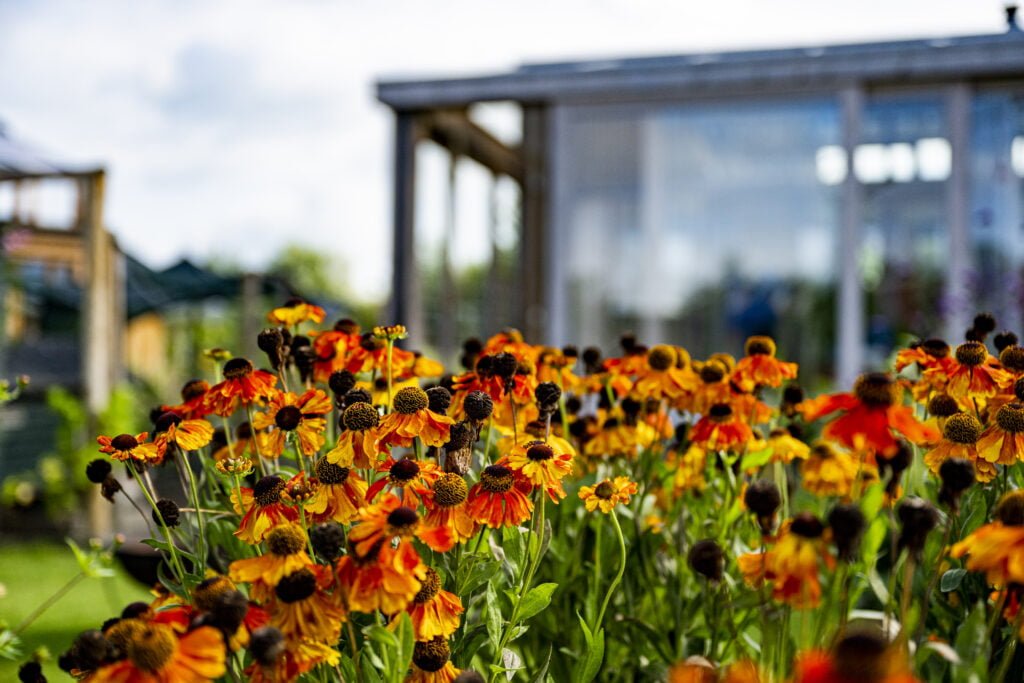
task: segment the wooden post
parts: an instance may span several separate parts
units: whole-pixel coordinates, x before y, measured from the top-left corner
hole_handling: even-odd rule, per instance
[[[552,284],[550,280],[548,246],[551,240],[548,231],[548,163],[549,145],[547,119],[548,111],[544,105],[523,105],[523,134],[522,153],[523,177],[521,197],[522,205],[522,225],[520,239],[520,291],[517,309],[521,312],[521,326],[526,339],[534,343],[551,342],[549,325],[548,290]]]
[[[396,117],[394,160],[393,269],[391,299],[385,324],[405,324],[409,331],[408,348],[420,348],[425,340],[422,313],[422,301],[417,275],[415,255],[415,173],[416,149],[419,133],[416,112],[398,111]]]
[[[118,364],[116,354],[121,342],[115,337],[122,332],[124,325],[123,315],[119,321],[116,315],[119,297],[113,247],[103,224],[103,209],[105,177],[102,170],[80,178],[84,211],[82,226],[86,268],[86,277],[82,303],[82,365],[84,396],[90,437],[97,433],[98,415],[107,407],[116,377]],[[106,539],[112,534],[111,506],[99,497],[98,487],[94,487],[89,507],[89,534]]]

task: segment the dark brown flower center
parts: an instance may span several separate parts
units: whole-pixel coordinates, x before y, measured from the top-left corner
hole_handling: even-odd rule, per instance
[[[1003,366],[1016,373],[1024,372],[1024,347],[1014,345],[1005,348],[1000,354],[1000,361]]]
[[[868,406],[883,407],[895,404],[898,398],[898,387],[893,379],[887,373],[874,372],[861,375],[854,384],[853,392],[857,398],[862,403]]]
[[[927,408],[930,415],[937,417],[948,417],[960,412],[960,408],[956,400],[948,394],[944,393],[937,393],[930,399]]]
[[[285,483],[280,477],[273,475],[268,475],[256,482],[253,491],[255,501],[261,506],[268,506],[280,502],[280,496],[285,487]]]
[[[752,336],[746,341],[745,348],[745,352],[747,356],[761,355],[774,356],[776,352],[776,346],[774,340],[766,336]]]
[[[187,402],[197,398],[206,393],[210,387],[207,381],[200,379],[193,379],[186,383],[181,390],[181,396],[183,401]]]
[[[732,417],[733,413],[731,406],[725,403],[716,403],[709,408],[708,415],[709,419],[714,422],[721,423],[727,421]]]
[[[481,487],[486,491],[490,493],[504,493],[510,490],[514,484],[514,480],[512,470],[504,466],[498,465],[491,465],[484,469],[481,475],[480,480]]]
[[[790,531],[795,534],[805,538],[812,539],[820,537],[824,531],[824,525],[817,517],[810,513],[799,513],[793,520],[790,527]]]
[[[377,426],[379,422],[379,413],[371,404],[362,402],[350,404],[343,414],[343,419],[346,429],[353,431],[363,431]]]
[[[414,509],[403,506],[397,508],[388,514],[387,521],[392,530],[394,535],[407,536],[412,534],[419,521],[419,515]]]
[[[530,461],[539,462],[549,460],[554,457],[555,453],[551,446],[542,442],[534,442],[526,449],[526,456]]]
[[[138,446],[139,444],[136,438],[129,434],[121,434],[112,439],[111,444],[115,450],[122,451],[130,451]]]
[[[317,477],[322,484],[333,485],[345,483],[350,473],[350,469],[331,463],[325,457],[316,462],[315,469]]]
[[[424,390],[418,387],[406,387],[396,393],[393,400],[393,406],[396,412],[409,415],[418,413],[418,412],[427,408],[429,404],[429,398]]]
[[[605,480],[598,484],[595,488],[594,492],[595,496],[603,500],[607,500],[611,499],[615,492],[614,486],[609,481]]]
[[[252,363],[248,360],[244,358],[233,358],[225,363],[223,370],[224,378],[230,380],[236,380],[245,377],[252,373],[254,369]]]
[[[316,576],[308,569],[301,569],[282,578],[275,588],[275,594],[282,601],[286,603],[294,603],[308,598],[313,595],[316,590]]]
[[[962,344],[956,348],[955,355],[957,361],[963,365],[970,366],[977,366],[983,364],[988,355],[986,347],[983,343],[975,341],[970,341]]]
[[[144,624],[128,642],[127,653],[129,659],[137,668],[150,674],[154,674],[160,671],[170,660],[176,648],[176,639],[171,627],[161,624]]]
[[[981,424],[976,417],[968,413],[959,413],[948,418],[943,430],[944,437],[949,441],[960,444],[975,444],[979,437],[983,428]]]
[[[468,489],[465,481],[460,475],[453,473],[446,473],[436,481],[433,488],[434,494],[434,501],[439,505],[443,507],[453,507],[460,504],[467,499]]]
[[[421,469],[417,462],[410,458],[405,458],[392,464],[389,470],[389,477],[392,482],[398,485],[402,485],[411,481],[419,475]]]
[[[413,658],[413,663],[422,670],[426,672],[436,672],[444,668],[450,656],[450,648],[446,639],[442,636],[438,636],[429,641],[415,643]]]
[[[294,430],[298,427],[302,420],[302,411],[296,406],[288,405],[281,408],[277,413],[275,417],[275,423],[281,430],[288,431]]]
[[[273,528],[266,537],[268,548],[272,554],[283,557],[295,554],[301,551],[306,545],[306,539],[305,534],[299,526],[292,524],[285,524]]]
[[[434,598],[439,592],[441,588],[441,582],[440,577],[434,568],[428,566],[426,575],[423,580],[419,591],[414,598],[415,604],[423,604],[428,602]]]
[[[997,413],[996,418],[997,423],[1000,428],[1007,432],[1016,433],[1024,432],[1024,406],[1020,403],[1014,402],[1001,407]]]
[[[647,362],[651,369],[658,371],[664,371],[674,366],[676,359],[676,352],[671,346],[665,345],[656,345],[647,353]]]

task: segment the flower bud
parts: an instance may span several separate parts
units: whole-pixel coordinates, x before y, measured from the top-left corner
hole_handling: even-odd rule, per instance
[[[705,539],[697,542],[692,546],[688,554],[688,562],[694,571],[704,576],[709,580],[716,583],[722,579],[724,563],[724,552],[717,542],[711,539]]]

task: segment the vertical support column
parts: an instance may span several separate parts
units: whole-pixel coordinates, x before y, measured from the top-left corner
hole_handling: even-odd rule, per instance
[[[419,135],[416,112],[400,111],[396,113],[394,164],[393,265],[391,299],[385,324],[398,323],[406,325],[410,334],[409,343],[411,347],[422,346],[424,339],[422,304],[417,277],[415,258],[415,181],[416,147]]]
[[[863,368],[865,325],[863,290],[859,268],[861,229],[863,218],[863,190],[854,172],[854,153],[861,136],[861,124],[864,105],[864,93],[861,85],[855,84],[843,89],[840,94],[842,134],[842,143],[846,152],[847,168],[846,177],[842,187],[839,244],[839,275],[836,324],[836,376],[837,388],[844,390],[850,387]]]
[[[262,277],[254,273],[244,273],[241,278],[240,286],[241,312],[241,334],[240,347],[242,355],[258,363],[261,354],[258,349],[257,340],[259,334],[265,323],[262,313],[261,297],[262,291]]]
[[[520,266],[519,279],[521,288],[518,308],[522,314],[521,325],[526,339],[534,343],[557,342],[553,335],[549,295],[553,285],[549,265],[553,260],[549,252],[551,245],[548,198],[549,194],[549,178],[548,157],[551,142],[548,127],[548,108],[542,104],[523,104],[523,136],[522,149],[523,181],[521,197],[522,203],[522,227],[520,243]]]
[[[82,372],[89,433],[97,433],[97,415],[107,407],[115,380],[117,361],[115,354],[121,342],[114,337],[123,330],[124,322],[116,319],[115,311],[119,297],[116,287],[116,270],[113,260],[113,250],[103,224],[103,211],[105,178],[103,171],[79,178],[83,198],[84,213],[82,224],[86,277],[82,305]],[[90,534],[106,538],[112,533],[110,506],[104,504],[95,493],[90,500],[89,513]]]
[[[966,83],[951,85],[947,90],[945,99],[947,124],[952,156],[951,174],[947,183],[946,194],[949,236],[949,253],[945,295],[945,310],[946,337],[953,345],[960,341],[971,320],[973,300],[968,284],[971,262],[969,227],[970,157],[970,121],[971,89]]]
[[[448,152],[445,197],[444,232],[440,266],[440,300],[446,303],[440,309],[441,318],[437,333],[438,350],[442,358],[457,358],[458,345],[457,330],[459,315],[459,292],[452,264],[452,252],[456,243],[457,197],[457,175],[458,153],[456,149],[450,148]]]

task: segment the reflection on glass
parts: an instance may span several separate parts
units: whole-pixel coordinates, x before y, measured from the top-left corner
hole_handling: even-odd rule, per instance
[[[832,99],[653,107],[582,107],[571,110],[564,133],[565,183],[554,229],[567,231],[560,260],[569,297],[566,328],[582,343],[599,343],[611,352],[618,332],[634,329],[646,344],[669,340],[685,345],[697,358],[722,349],[740,353],[746,336],[767,333],[779,339],[780,353],[801,363],[807,376],[830,375],[833,361],[838,187],[845,173],[845,154],[839,144],[839,110]]]
[[[854,153],[854,173],[863,186],[863,227],[860,259],[867,312],[866,365],[881,368],[902,334],[939,335],[943,332],[943,284],[949,249],[946,192],[946,186],[952,167],[952,151],[946,135],[943,101],[937,96],[900,96],[869,99],[863,115],[862,139]]]
[[[1024,299],[1024,244],[1021,239],[1024,228],[1024,92],[994,91],[976,95],[972,105],[970,234],[972,263],[968,282],[970,295],[980,308],[995,313],[1001,328],[1021,332],[1022,314],[1021,306]]]

